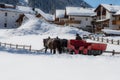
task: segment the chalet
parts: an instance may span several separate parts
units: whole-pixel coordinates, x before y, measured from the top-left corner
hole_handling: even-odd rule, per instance
[[[95,16],[96,15],[94,11],[94,9],[90,8],[76,7],[66,7],[66,9],[64,10],[56,10],[55,17],[55,23],[64,25],[68,25],[73,27],[84,28],[87,26],[91,27],[92,25],[93,16]]]
[[[119,15],[120,6],[119,5],[105,4],[100,4],[95,10],[95,11],[97,14],[95,23],[96,27],[97,32],[98,31],[101,31],[101,29],[120,29],[120,13]]]
[[[77,7],[66,7],[66,15],[68,16],[68,20],[69,19],[67,23],[71,26],[76,27],[82,28],[80,27],[84,28],[87,27],[91,27],[92,26],[93,16],[95,16],[96,15],[93,8],[89,8]]]
[[[2,29],[7,28],[11,29],[9,28],[15,28],[19,27],[22,23],[24,19],[25,15],[25,14],[29,13],[31,13],[26,11],[20,10],[21,9],[17,7],[19,6],[15,6],[7,4],[0,4],[0,19],[1,17],[0,24],[0,28]]]

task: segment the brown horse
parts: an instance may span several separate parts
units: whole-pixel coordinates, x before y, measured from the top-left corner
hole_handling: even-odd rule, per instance
[[[47,51],[47,49],[50,49],[51,54],[53,51],[53,54],[55,54],[57,49],[60,54],[61,52],[61,48],[60,39],[58,38],[53,38],[47,37],[49,38],[43,39],[43,41],[45,49],[45,54]]]

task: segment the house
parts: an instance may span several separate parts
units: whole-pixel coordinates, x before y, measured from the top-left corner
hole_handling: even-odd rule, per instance
[[[93,8],[89,8],[77,7],[66,7],[66,9],[64,10],[56,10],[55,17],[55,23],[58,23],[64,25],[68,25],[74,27],[80,28],[91,27],[92,25],[92,23],[91,23],[93,20],[93,16],[95,16],[96,15]]]
[[[95,16],[96,15],[93,8],[89,8],[77,7],[66,7],[66,14],[68,17],[69,21],[67,23],[71,26],[80,28],[91,27],[92,27],[93,16]]]
[[[59,9],[58,8],[55,12],[55,19],[54,23],[60,25],[65,25],[66,21],[68,20],[68,16],[66,15],[65,10]]]
[[[14,28],[18,28],[22,23],[24,19],[25,15],[26,14],[30,14],[31,13],[32,15],[33,10],[32,12],[28,12],[27,9],[25,12],[25,8],[20,10],[21,9],[17,7],[19,6],[15,6],[7,4],[0,4],[0,20],[1,18],[0,23],[0,28],[2,29],[6,28],[9,29]]]
[[[118,30],[120,30],[120,10],[118,11],[113,15],[113,19],[112,24],[115,25]]]
[[[120,18],[119,20],[120,16],[119,14],[120,6],[119,5],[105,4],[100,4],[95,10],[96,14],[97,12],[96,18],[96,22],[95,23],[96,27],[96,31],[101,31],[101,29],[120,29]]]

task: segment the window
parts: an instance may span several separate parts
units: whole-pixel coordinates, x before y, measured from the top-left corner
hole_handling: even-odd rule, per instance
[[[119,19],[120,21],[120,16]]]
[[[88,18],[86,18],[86,21],[88,21]]]
[[[5,22],[4,27],[7,27],[7,23],[6,24]]]
[[[7,16],[7,12],[6,11],[5,16]]]

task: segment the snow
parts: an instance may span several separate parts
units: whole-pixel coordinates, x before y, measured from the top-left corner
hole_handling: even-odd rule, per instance
[[[79,16],[77,15],[82,16],[91,16],[95,15],[94,9],[92,8],[88,8],[76,7],[66,7],[66,14],[69,15],[75,15]]]
[[[16,9],[26,13],[29,13],[34,14],[35,13],[32,9],[31,7],[23,6],[16,6]]]
[[[120,15],[120,10],[118,11],[113,15]]]
[[[108,19],[104,19],[98,20],[95,22],[100,22],[109,20],[109,17]]]
[[[8,48],[0,47],[0,76],[1,74],[0,80],[119,80],[120,78],[120,68],[119,70],[120,64],[120,55],[112,56],[110,55],[112,54],[104,54],[100,56],[96,56],[78,55],[71,55],[66,53],[60,54],[58,54],[58,53],[54,55],[48,52],[46,53],[42,52],[34,53],[24,50],[17,50]],[[35,16],[28,14],[30,15],[26,15],[29,17],[29,20],[22,24],[22,26],[17,29],[0,29],[0,42],[4,42],[8,43],[26,45],[32,45],[32,49],[39,49],[43,48],[43,39],[49,37],[47,36],[54,37],[58,36],[61,38],[71,39],[75,39],[75,34],[77,33],[81,35],[88,34],[90,33],[78,29],[67,26],[60,26],[53,24],[51,24],[41,19],[38,19],[34,17]],[[115,45],[108,44],[107,49],[107,50],[111,50],[115,49],[115,50],[120,52],[120,47]],[[94,42],[90,40],[86,41],[92,42]]]
[[[7,8],[0,8],[0,11],[7,11],[19,13],[24,13],[24,12],[17,9]]]
[[[118,30],[105,29],[102,29],[103,32],[110,34],[120,34],[120,31]]]
[[[55,17],[58,18],[64,18],[65,14],[65,10],[56,10]]]
[[[50,21],[54,21],[54,19],[53,15],[45,13],[40,9],[36,8],[35,7],[35,11],[36,11],[43,16],[46,20]]]
[[[109,11],[112,12],[118,12],[116,11],[120,10],[120,5],[115,5],[111,4],[113,5],[107,4],[100,4]]]

